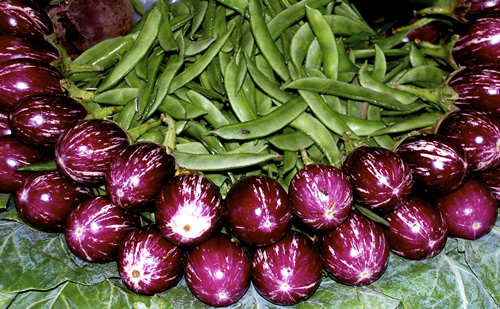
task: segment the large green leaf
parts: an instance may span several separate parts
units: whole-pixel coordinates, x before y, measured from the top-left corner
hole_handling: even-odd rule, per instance
[[[20,223],[13,221],[0,220],[0,255],[1,259],[0,268],[1,273],[0,280],[0,292],[11,293],[34,289],[45,290],[50,289],[68,280],[83,284],[93,284],[101,282],[112,276],[118,277],[116,267],[113,263],[99,264],[86,263],[79,259],[70,252],[67,246],[63,235],[38,232],[31,229]]]

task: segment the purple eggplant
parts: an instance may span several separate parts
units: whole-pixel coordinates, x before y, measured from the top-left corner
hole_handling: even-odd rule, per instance
[[[331,165],[323,164],[309,164],[297,172],[290,182],[289,189],[289,195],[292,202],[293,213],[309,228],[322,230],[334,228],[340,225],[349,215],[352,207],[353,199],[353,191],[348,177],[339,169]]]
[[[403,206],[392,212],[384,214],[384,219],[391,225],[385,228],[384,232],[392,251],[405,258],[415,260],[429,258],[433,257],[440,253],[445,246],[448,234],[447,225],[438,209],[432,206],[429,202],[422,198],[417,196],[411,196]]]
[[[460,110],[448,114],[440,123],[438,127],[437,133],[444,136],[451,138],[457,143],[461,145],[467,154],[467,159],[470,171],[482,171],[495,168],[500,166],[500,122],[496,118],[485,112],[470,110]]]
[[[321,235],[319,242],[320,250],[324,267],[332,278],[337,281],[344,284],[358,286],[366,285],[375,281],[381,276],[387,267],[389,260],[390,247],[386,237],[382,228],[356,211],[353,211],[346,221],[340,226]]]
[[[490,113],[497,117],[500,117],[500,65],[496,64],[474,65],[469,65],[463,68],[451,77],[448,84],[460,97],[454,103],[459,109],[469,109],[485,111]]]
[[[500,0],[462,0],[466,7],[466,15],[469,20],[473,20],[474,18],[492,15],[495,16],[500,14]]]
[[[23,171],[15,171],[19,168],[31,164],[49,160],[51,157],[50,153],[45,150],[31,147],[23,143],[13,136],[11,135],[8,135],[0,137],[0,192],[5,193],[13,193],[21,188],[23,181],[33,174],[33,172]]]
[[[265,246],[270,245],[276,242],[280,239],[289,231],[292,217],[292,210],[291,201],[283,187],[275,180],[269,177],[263,176],[248,176],[241,179],[231,187],[226,196],[225,203],[225,218],[230,230],[239,240],[248,245],[255,246]]]
[[[42,37],[53,33],[53,27],[52,22],[46,12],[29,0],[4,0],[0,2],[0,34],[12,34],[25,36]]]
[[[479,173],[478,172],[478,177],[488,185],[497,202],[500,201],[500,168],[490,170]]]
[[[39,38],[5,34],[0,36],[0,63],[2,63],[9,60],[21,58],[27,58],[50,64],[59,58],[59,53],[56,48],[45,40]]]
[[[452,55],[457,64],[464,66],[484,64],[497,64],[500,58],[500,19],[496,17],[483,17],[468,23],[465,29],[459,31],[460,36],[453,48]]]
[[[463,184],[468,173],[468,166],[466,153],[460,145],[450,138],[441,135],[433,134],[409,136],[401,142],[395,151],[406,163],[411,169],[413,178],[417,186],[421,186],[426,191],[437,194],[444,194],[453,191]]]
[[[12,133],[9,122],[9,114],[1,110],[0,111],[0,136],[11,135]]]
[[[115,260],[120,245],[129,232],[133,231],[141,225],[138,216],[126,212],[122,209],[115,205],[106,196],[97,196],[83,201],[72,211],[67,218],[65,228],[65,237],[68,247],[77,257],[88,262],[106,262]]]
[[[190,246],[199,244],[206,240],[214,234],[219,226],[222,219],[223,212],[222,197],[219,188],[206,177],[200,174],[180,174],[167,181],[162,187],[156,202],[155,216],[157,224],[163,236],[168,240],[177,245],[183,245]]]
[[[257,291],[270,302],[280,305],[292,305],[304,300],[311,296],[320,285],[323,267],[319,249],[307,236],[296,231],[290,231],[279,241],[269,246],[257,248],[254,253],[252,260],[252,281]]]
[[[54,147],[60,135],[75,125],[80,120],[84,119],[89,113],[82,104],[68,96],[60,95],[39,95],[37,96],[28,96],[18,101],[10,111],[9,116],[10,126],[14,135],[21,140],[26,143],[33,146],[41,146]]]
[[[112,121],[99,119],[93,119],[91,120],[82,120],[73,127],[61,134],[56,144],[55,151],[55,157],[57,165],[61,172],[73,180],[83,184],[92,185],[97,185],[104,182],[105,172],[108,168],[111,162],[120,151],[129,145],[129,138],[125,130]]]
[[[129,233],[122,242],[118,250],[117,259],[118,270],[122,280],[127,287],[129,289],[135,293],[146,295],[151,295],[165,291],[175,286],[183,276],[183,255],[181,249],[164,238],[159,231],[156,226],[151,225],[142,227]]]
[[[111,163],[105,174],[105,180],[106,190],[111,200],[118,206],[125,209],[138,209],[146,207],[155,200],[166,180],[175,174],[175,158],[166,152],[165,148],[157,144],[151,143],[139,143],[127,147],[116,156]]]
[[[84,200],[94,196],[93,190],[72,181],[56,171],[36,173],[32,175],[24,181],[22,187],[16,192],[15,199],[15,204],[19,215],[24,222],[40,230],[48,232],[63,232],[66,220],[70,213]]]
[[[497,202],[487,184],[480,180],[473,177],[465,182],[460,188],[448,194],[440,196],[435,199],[435,204],[439,209],[448,227],[450,236],[472,240],[480,238],[489,232],[496,223],[498,207]]]
[[[364,146],[355,149],[348,154],[343,164],[343,170],[350,178],[354,191],[354,201],[374,210],[381,211],[391,211],[396,209],[404,204],[411,193],[413,180],[411,170],[401,157],[395,153],[385,148]]]
[[[184,273],[187,285],[192,293],[201,301],[211,306],[218,307],[231,305],[237,302],[245,293],[249,288],[251,277],[251,262],[246,249],[242,245],[232,241],[228,235],[220,233],[215,235],[206,241],[190,249],[187,254],[185,264]]]
[[[0,64],[0,95],[0,108],[6,111],[10,111],[17,101],[25,97],[33,95],[49,94],[54,95],[65,94],[61,86],[61,82],[65,77],[57,70],[53,67],[37,60],[23,58],[10,60]]]

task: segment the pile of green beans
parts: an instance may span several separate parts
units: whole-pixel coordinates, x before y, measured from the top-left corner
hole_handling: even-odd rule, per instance
[[[414,41],[404,42],[408,32],[436,20],[424,18],[386,38],[371,28],[355,8],[343,0],[187,0],[170,4],[164,0],[158,0],[144,15],[129,35],[103,41],[80,55],[74,62],[103,66],[103,71],[71,74],[68,79],[78,88],[88,92],[80,97],[92,113],[92,117],[109,117],[131,133],[136,141],[152,141],[165,144],[176,158],[180,167],[203,172],[222,189],[243,175],[263,173],[278,180],[286,189],[290,179],[305,163],[306,159],[340,166],[345,153],[360,145],[372,145],[393,149],[401,137],[423,130],[432,130],[438,120],[453,108],[456,95],[445,83],[446,77],[457,68],[452,61],[449,47]]]

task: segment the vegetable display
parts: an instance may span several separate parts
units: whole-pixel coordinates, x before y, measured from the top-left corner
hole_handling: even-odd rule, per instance
[[[119,308],[289,307],[408,308],[499,308],[500,296],[497,288],[499,259],[498,172],[500,168],[500,123],[497,117],[498,51],[496,33],[484,30],[499,21],[494,1],[489,7],[479,1],[438,0],[432,5],[415,11],[414,17],[398,24],[368,22],[355,5],[346,0],[158,0],[146,9],[138,0],[101,2],[104,15],[112,6],[120,6],[103,24],[113,23],[118,34],[100,30],[103,15],[91,15],[86,7],[94,1],[41,2],[7,0],[0,2],[0,262],[0,308],[24,308],[29,306]],[[66,41],[75,31],[81,34],[76,41]]]

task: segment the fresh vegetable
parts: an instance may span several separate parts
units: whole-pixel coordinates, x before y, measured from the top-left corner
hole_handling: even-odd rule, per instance
[[[252,268],[250,259],[247,251],[244,246],[232,241],[228,235],[220,233],[212,237],[206,241],[192,248],[190,248],[186,256],[184,271],[186,283],[193,295],[203,302],[211,306],[218,307],[231,305],[235,303],[243,296],[250,286]]]
[[[63,46],[72,54],[77,55],[103,40],[125,35],[131,31],[136,22],[136,17],[134,9],[129,0],[112,0],[100,1],[78,0],[72,0],[68,1],[61,1],[55,5],[46,8],[47,13],[52,22],[56,36]]]
[[[118,250],[117,257],[117,264],[120,277],[127,288],[136,293],[147,295],[151,295],[165,291],[175,286],[183,276],[183,257],[181,249],[168,241],[163,237],[157,227],[151,225],[129,232],[125,237]]]
[[[462,185],[469,173],[469,167],[466,154],[462,146],[450,138],[441,135],[433,134],[420,135],[407,137],[399,144],[395,151],[406,163],[411,170],[412,176],[415,182],[415,186],[427,192],[435,194],[444,194],[453,191]]]
[[[458,93],[459,97],[454,104],[461,109],[473,109],[488,112],[497,117],[500,116],[500,105],[498,97],[500,80],[500,67],[495,63],[490,64],[467,65],[452,76],[448,83],[451,88]]]
[[[25,180],[15,196],[15,202],[17,211],[24,222],[42,231],[53,232],[60,232],[64,231],[66,220],[72,211],[84,200],[93,197],[94,194],[91,188],[80,185],[65,177],[57,171],[33,174]]]
[[[175,165],[174,158],[166,152],[165,148],[157,144],[151,143],[139,143],[128,146],[115,156],[105,173],[105,181],[106,191],[111,201],[118,206],[127,210],[133,210],[144,209],[154,203],[163,185],[175,172]]]
[[[490,189],[497,201],[497,203],[500,199],[500,168],[496,168],[496,169],[489,170],[482,172],[478,174],[478,177],[488,185]]]
[[[74,126],[63,133],[59,138],[56,144],[55,153],[55,157],[58,168],[62,173],[71,179],[82,184],[93,185],[101,184],[104,182],[105,172],[116,155],[129,144],[129,138],[127,134],[120,126],[110,120],[93,119],[91,120],[81,120]]]
[[[23,58],[21,59],[15,59],[4,62],[0,64],[0,79],[2,82],[0,85],[0,108],[6,111],[10,111],[17,101],[27,96],[33,95],[52,94],[56,95],[65,94],[60,84],[64,77],[58,70],[42,62],[31,59]]]
[[[0,3],[0,34],[40,37],[53,33],[53,24],[48,16],[40,7],[36,5],[30,0],[5,0]]]
[[[349,285],[362,286],[373,282],[379,278],[385,271],[389,262],[389,254],[390,250],[388,242],[381,227],[355,210],[353,211],[344,223],[335,229],[328,231],[320,236],[319,243],[323,264],[329,275],[338,282]]]
[[[203,175],[197,174],[181,174],[165,182],[157,197],[155,214],[157,224],[163,236],[168,240],[177,245],[196,245],[201,243],[211,237],[217,230],[220,226],[223,211],[222,204],[222,197],[220,192],[216,185]]]
[[[246,244],[253,246],[267,246],[276,242],[284,236],[290,228],[292,216],[292,209],[291,202],[286,192],[280,184],[273,179],[265,176],[249,176],[240,180],[231,187],[225,198],[225,219],[231,232],[241,241]]]
[[[434,203],[438,208],[447,224],[450,235],[455,237],[474,240],[486,235],[494,226],[497,217],[498,205],[487,184],[480,180],[473,177],[468,180],[458,189],[448,194],[437,197]]]
[[[340,225],[349,215],[352,207],[353,199],[353,190],[348,177],[339,169],[331,165],[323,164],[309,164],[296,173],[290,182],[289,187],[289,196],[292,202],[292,208],[294,215],[302,221],[307,226],[312,229],[325,230],[334,228]]]
[[[2,63],[9,60],[21,58],[27,58],[37,60],[49,64],[59,59],[59,53],[55,47],[47,41],[36,37],[29,37],[17,35],[4,34],[0,36],[0,63]]]
[[[290,231],[279,241],[269,246],[257,248],[252,258],[252,281],[259,293],[266,299],[273,303],[280,305],[292,305],[304,300],[311,296],[316,290],[321,282],[322,270],[322,260],[318,249],[315,245],[307,236],[296,231]]]
[[[72,252],[81,259],[90,262],[101,262],[114,261],[119,247],[126,235],[139,226],[139,221],[137,216],[128,213],[112,203],[106,196],[98,196],[96,197],[87,199],[81,202],[68,216],[64,232],[67,245]]]
[[[472,110],[459,110],[448,115],[440,122],[437,131],[438,134],[451,138],[462,146],[466,153],[470,170],[475,171],[482,171],[495,168],[500,165],[500,124],[496,118],[484,112]]]
[[[10,135],[12,132],[10,128],[9,120],[9,116],[8,113],[5,112],[0,110],[0,136]]]
[[[75,125],[79,120],[83,120],[88,114],[88,111],[82,104],[68,96],[62,95],[34,95],[18,100],[9,113],[9,121],[12,132],[19,139],[28,145],[54,147],[60,135]]]
[[[411,170],[401,157],[390,150],[379,147],[365,147],[357,148],[348,154],[343,163],[343,171],[349,176],[354,192],[354,201],[374,210],[381,211],[392,211],[402,206],[408,198],[411,192],[413,185],[413,179]]]
[[[383,230],[392,251],[401,256],[408,259],[419,259],[430,258],[440,253],[443,249],[446,243],[448,235],[448,228],[438,209],[434,207],[425,199],[415,195],[410,197],[403,206],[392,212],[384,214],[384,218],[390,225]]]
[[[5,193],[14,193],[21,188],[23,181],[29,177],[34,172],[21,171],[17,171],[17,169],[30,164],[49,160],[51,157],[50,153],[42,149],[31,147],[23,143],[11,135],[8,135],[0,137],[0,192]]]

